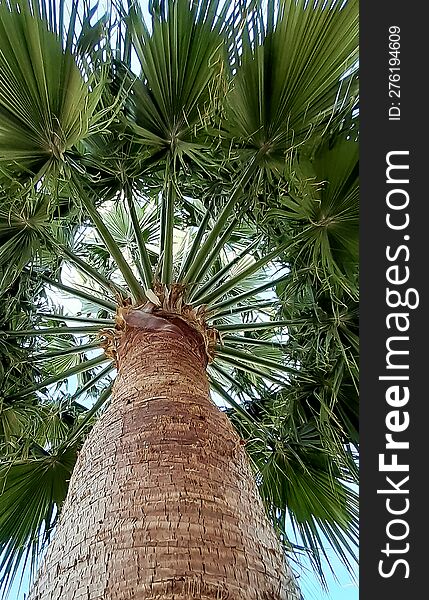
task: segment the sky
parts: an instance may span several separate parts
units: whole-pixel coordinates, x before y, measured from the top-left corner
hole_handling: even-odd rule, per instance
[[[309,573],[300,579],[301,590],[305,600],[359,600],[359,593],[356,581],[353,581],[350,575],[345,568],[335,556],[331,560],[338,581],[335,580],[328,567],[324,568],[328,584],[328,593],[323,591],[319,582],[314,575]]]

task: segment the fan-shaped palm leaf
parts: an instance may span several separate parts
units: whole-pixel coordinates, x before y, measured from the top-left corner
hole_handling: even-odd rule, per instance
[[[357,85],[352,85],[353,74],[344,80],[344,75],[357,61],[358,15],[357,3],[353,1],[341,2],[337,0],[309,2],[302,0],[296,2],[268,0],[267,13],[270,17],[264,20],[257,12],[249,17],[242,33],[242,51],[238,58],[239,63],[233,78],[233,90],[227,97],[227,110],[224,126],[230,135],[241,141],[248,148],[263,149],[269,163],[270,155],[277,155],[299,145],[312,134],[324,128],[331,119],[353,100]]]
[[[56,168],[64,159],[65,153],[75,144],[87,135],[93,123],[101,115],[96,115],[96,107],[99,100],[102,87],[90,72],[83,73],[69,47],[63,48],[61,39],[39,12],[39,2],[20,0],[13,4],[2,1],[0,5],[0,168],[12,177],[22,174],[39,174],[51,168]],[[42,3],[45,12],[56,13],[55,2],[47,1]]]

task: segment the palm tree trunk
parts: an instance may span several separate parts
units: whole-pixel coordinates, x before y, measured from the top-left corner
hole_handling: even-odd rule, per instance
[[[173,326],[154,331],[128,326],[118,352],[119,369],[110,406],[97,422],[82,448],[70,484],[68,495],[53,539],[28,600],[188,600],[193,599],[296,600],[299,595],[272,528],[267,519],[242,444],[227,418],[210,399],[205,367],[205,353],[196,337],[177,332]]]

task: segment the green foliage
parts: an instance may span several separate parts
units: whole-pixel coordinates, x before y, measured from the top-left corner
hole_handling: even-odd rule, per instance
[[[66,496],[69,479],[76,460],[76,448],[69,448],[55,453],[47,452],[41,447],[34,447],[32,456],[25,460],[16,460],[0,467],[0,478],[2,510],[0,521],[0,543],[3,550],[0,567],[6,571],[3,583],[6,587],[15,575],[22,559],[31,555],[32,564],[36,565],[36,557],[47,540],[55,524],[59,509]],[[29,544],[33,538],[35,542]]]
[[[103,17],[85,2],[75,2],[68,18],[63,0],[21,0],[13,4],[0,0],[0,314],[2,367],[0,371],[0,570],[4,590],[12,580],[22,557],[33,563],[51,532],[65,496],[76,453],[110,395],[115,369],[96,349],[102,329],[111,326],[118,301],[130,298],[141,304],[160,286],[168,296],[172,283],[183,283],[186,303],[206,309],[209,323],[221,333],[214,360],[208,370],[213,391],[229,406],[226,412],[244,440],[268,513],[289,553],[307,551],[323,583],[324,536],[344,563],[352,570],[356,537],[356,495],[349,487],[356,481],[358,337],[357,320],[358,190],[356,96],[357,2],[268,0],[222,3],[217,0],[151,2],[149,23],[135,3],[114,3]],[[293,541],[288,523],[298,536]]]
[[[23,0],[10,4],[2,0],[0,4],[0,168],[9,177],[46,173],[52,170],[56,171],[60,163],[64,161],[64,155],[70,148],[87,135],[101,115],[96,115],[96,109],[103,83],[96,80],[90,70],[84,69],[81,62],[79,66],[69,44],[64,49],[60,37],[54,27],[55,23],[47,21],[45,17],[46,13],[55,14],[55,3]]]
[[[284,154],[299,146],[311,136],[323,132],[331,121],[350,108],[356,89],[353,73],[340,82],[346,71],[355,65],[357,58],[358,5],[354,2],[347,2],[342,9],[338,0],[308,2],[304,0],[294,2],[267,0],[267,18],[263,19],[257,10],[250,14],[241,33],[242,53],[237,55],[236,73],[233,78],[233,89],[227,98],[225,118],[223,124],[228,135],[240,140],[245,148],[265,149],[266,165],[270,167],[281,164]]]
[[[199,133],[208,122],[215,105],[214,99],[220,92],[221,75],[224,61],[223,50],[224,41],[221,32],[223,20],[218,14],[220,2],[216,0],[204,3],[166,2],[152,2],[152,17],[150,31],[137,4],[132,5],[127,17],[131,34],[131,38],[141,66],[141,75],[133,84],[134,117],[131,125],[139,140],[145,148],[157,153],[158,161],[162,153],[175,156],[181,159],[187,158],[198,161],[200,150]],[[226,5],[221,11],[226,12]]]

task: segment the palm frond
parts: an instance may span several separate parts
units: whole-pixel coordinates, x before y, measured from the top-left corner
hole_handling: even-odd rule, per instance
[[[39,174],[52,170],[57,173],[69,149],[88,134],[95,120],[100,119],[96,109],[103,86],[102,80],[98,81],[89,69],[84,74],[69,45],[64,50],[61,39],[52,26],[39,12],[39,2],[31,0],[20,0],[14,3],[0,2],[0,168],[13,176]],[[52,15],[55,11],[55,3],[46,0],[40,4]]]
[[[213,97],[219,84],[223,63],[220,24],[217,14],[218,0],[209,3],[208,9],[200,12],[200,3],[190,3],[185,0],[169,0],[165,2],[153,2],[151,27],[147,24],[140,8],[133,3],[127,17],[127,22],[142,71],[141,77],[134,82],[133,91],[135,119],[132,127],[144,146],[176,155],[184,154],[193,159],[193,144],[199,141],[195,136],[196,131],[203,128],[213,106]]]
[[[35,447],[32,456],[27,459],[4,464],[0,467],[1,513],[0,518],[0,571],[5,590],[10,585],[22,561],[29,562],[33,573],[37,563],[37,558],[44,544],[48,540],[57,518],[58,512],[66,496],[69,481],[76,459],[76,454],[79,443],[71,447],[47,453],[42,447]]]
[[[249,419],[243,420],[240,414],[234,410],[230,415],[246,443],[246,449],[254,466],[262,497],[286,547],[300,546],[300,550],[306,552],[324,586],[326,582],[322,561],[330,562],[325,547],[327,539],[336,554],[352,573],[357,560],[356,553],[358,534],[358,505],[353,476],[348,475],[348,463],[342,463],[338,456],[322,444],[323,435],[314,421],[294,420],[287,408],[288,404],[283,402],[279,405],[275,394],[270,393],[266,402],[262,397],[245,405],[254,423],[253,432],[249,427]]]
[[[356,64],[358,47],[358,4],[354,0],[343,2],[337,0],[309,2],[302,0],[297,2],[268,0],[268,11],[272,16],[271,23],[255,15],[247,21],[242,33],[242,52],[234,79],[234,87],[227,99],[227,110],[224,125],[229,135],[237,138],[247,147],[258,149],[265,148],[267,153],[266,164],[278,153],[288,151],[302,143],[310,136],[323,130],[336,113],[341,112],[345,104],[354,102],[353,89],[342,76]]]

